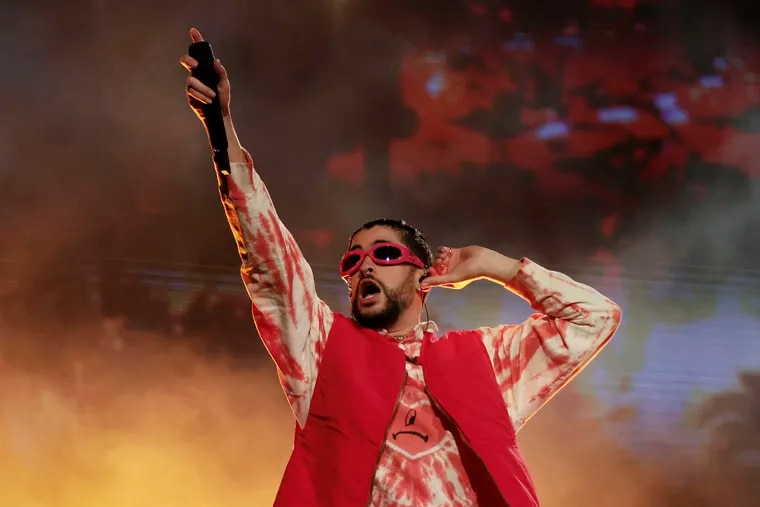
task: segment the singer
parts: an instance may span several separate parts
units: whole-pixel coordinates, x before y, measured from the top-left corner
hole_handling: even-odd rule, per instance
[[[511,258],[484,247],[440,248],[433,253],[422,234],[403,220],[381,219],[365,223],[350,236],[347,249],[339,262],[339,275],[347,282],[351,317],[334,312],[317,295],[312,271],[290,232],[278,217],[269,194],[250,157],[238,140],[230,113],[230,80],[219,60],[212,61],[219,83],[214,91],[192,74],[199,62],[185,54],[180,63],[191,72],[186,81],[186,93],[191,107],[209,130],[204,107],[218,102],[229,150],[228,175],[218,167],[222,203],[242,261],[241,274],[251,300],[256,327],[278,369],[280,381],[296,420],[294,447],[274,504],[282,507],[433,506],[537,507],[540,502],[514,436],[521,426],[586,365],[610,339],[621,321],[620,307],[595,290],[525,258]],[[426,297],[432,288],[462,289],[475,280],[488,280],[525,299],[536,312],[524,322],[462,331],[440,332],[434,323],[420,321]],[[193,43],[204,40],[197,29],[189,31]]]

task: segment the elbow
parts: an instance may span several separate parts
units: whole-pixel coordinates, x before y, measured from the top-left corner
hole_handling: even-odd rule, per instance
[[[576,360],[578,370],[582,368],[606,346],[612,338],[620,325],[622,313],[621,309],[617,304],[607,299],[605,305],[589,316],[590,320],[590,326],[586,328],[586,332],[583,334],[584,338],[574,343],[574,347],[570,349],[570,358]]]
[[[578,314],[577,322],[596,334],[602,334],[606,331],[614,332],[618,327],[622,318],[622,311],[619,305],[604,296],[602,296],[591,304],[576,307]]]
[[[602,342],[605,343],[612,337],[620,325],[622,318],[622,311],[620,306],[610,300],[606,300],[606,304],[603,316],[599,320],[599,324],[601,328],[599,331],[603,338]]]
[[[606,342],[610,340],[620,325],[622,317],[622,311],[619,305],[608,299],[604,298],[595,305],[593,309],[588,309],[583,320],[586,327],[586,331],[588,337],[593,339],[593,348],[603,346]]]
[[[610,308],[610,319],[613,325],[613,331],[617,329],[621,322],[622,318],[622,310],[619,305],[609,300]]]

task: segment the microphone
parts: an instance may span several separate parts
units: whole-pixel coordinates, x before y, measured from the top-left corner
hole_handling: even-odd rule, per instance
[[[217,93],[210,104],[201,104],[202,119],[208,135],[213,154],[213,158],[217,171],[223,175],[230,175],[230,167],[227,137],[217,89],[219,80],[218,76],[213,66],[215,59],[211,45],[207,41],[195,42],[189,46],[188,54],[199,63],[192,71],[192,75]]]

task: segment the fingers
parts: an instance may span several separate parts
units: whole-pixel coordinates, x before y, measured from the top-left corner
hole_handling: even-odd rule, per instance
[[[196,78],[191,75],[186,78],[186,93],[191,102],[191,106],[193,100],[198,101],[204,104],[211,104],[217,93]],[[226,70],[218,59],[214,61],[214,68],[219,78],[220,88],[224,88],[223,93],[223,97],[229,95],[229,85]],[[180,64],[187,70],[191,72],[198,66],[198,61],[188,55],[185,55],[180,58]],[[190,29],[189,34],[192,42],[195,43],[204,41],[203,36],[198,29],[194,27]],[[229,99],[226,99],[227,104]]]
[[[183,55],[180,59],[180,65],[184,67],[187,71],[192,71],[198,65],[198,61],[188,55]],[[222,82],[228,80],[227,71],[221,63],[219,59],[216,59],[213,64],[215,70],[219,78],[219,81]]]
[[[450,247],[442,246],[437,249],[436,255],[434,259],[434,265],[446,265],[450,259],[452,254],[452,250]]]
[[[442,287],[453,288],[455,283],[459,281],[455,274],[449,273],[444,274],[431,276],[424,279],[420,285],[423,290],[428,289],[432,287]]]
[[[206,104],[210,104],[216,95],[216,93],[210,88],[201,83],[196,77],[188,76],[186,80],[186,87],[188,96],[192,97]]]
[[[452,256],[452,248],[445,246],[437,248],[433,263],[430,269],[430,276],[424,279],[420,286],[424,290],[433,287],[455,288],[455,284],[459,282],[456,275],[450,271],[450,263]]]
[[[194,43],[203,41],[204,39],[202,35],[198,29],[194,27],[190,29],[190,37],[192,42]]]
[[[180,64],[188,70],[191,70],[197,66],[197,61],[188,55],[184,55],[180,60]],[[203,41],[204,39],[202,35],[198,29],[193,27],[189,32],[191,40],[194,43]]]
[[[198,65],[198,62],[193,58],[188,55],[183,55],[180,59],[180,63],[186,70],[191,71]]]
[[[220,82],[224,82],[228,80],[227,72],[226,70],[219,59],[214,60],[214,68],[217,73],[219,77]]]

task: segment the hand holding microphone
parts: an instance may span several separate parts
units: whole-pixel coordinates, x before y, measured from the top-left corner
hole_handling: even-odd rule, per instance
[[[230,82],[225,69],[217,58],[215,60],[209,46],[197,29],[191,28],[190,33],[192,44],[188,53],[180,59],[180,64],[192,73],[186,79],[187,96],[191,107],[202,120],[205,113],[202,106],[217,102],[223,116],[227,117],[230,113]],[[201,56],[210,57],[210,61],[199,62],[197,58]],[[200,63],[204,64],[199,68]],[[206,46],[208,50],[202,48]]]
[[[230,116],[230,84],[226,71],[218,59],[214,57],[210,44],[204,40],[202,34],[194,28],[189,31],[192,42],[189,48],[188,54],[183,56],[180,61],[183,66],[192,73],[186,78],[186,92],[190,106],[205,126],[213,152],[214,161],[218,171],[222,174],[229,174],[230,169],[227,134],[223,118]]]

